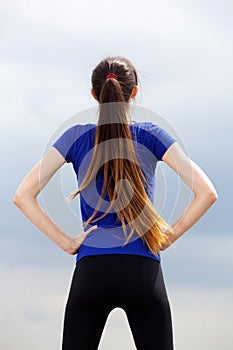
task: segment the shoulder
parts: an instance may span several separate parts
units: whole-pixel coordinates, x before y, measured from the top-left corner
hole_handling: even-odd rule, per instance
[[[78,123],[71,126],[67,127],[63,133],[64,134],[68,137],[70,137],[73,141],[78,140],[81,136],[87,132],[95,129],[95,124],[88,123],[84,124],[82,124]]]
[[[149,130],[153,128],[157,129],[155,128],[158,128],[159,130],[160,126],[159,125],[152,122],[146,121],[139,121],[134,124],[132,125],[138,127],[142,129]]]
[[[133,125],[136,127],[140,129],[140,134],[145,135],[147,136],[145,137],[159,137],[159,134],[164,131],[165,131],[164,128],[155,123],[147,121],[140,121]]]
[[[166,151],[176,140],[174,137],[161,126],[152,122],[146,121],[144,122],[139,122],[138,125],[140,127],[140,131],[141,139],[143,140],[143,144],[155,155],[158,160],[161,160],[163,156]]]

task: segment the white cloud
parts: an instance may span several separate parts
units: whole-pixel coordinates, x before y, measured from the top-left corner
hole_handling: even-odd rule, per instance
[[[205,24],[214,28],[218,30],[221,28],[223,30],[229,31],[230,27],[232,30],[232,12],[233,8],[231,0],[224,0],[222,1],[218,0],[214,1],[208,0],[202,1],[188,0],[190,1],[182,0],[176,0],[176,5],[181,9],[188,13],[200,21],[200,23]]]
[[[182,10],[178,8],[171,2],[166,1],[162,2],[149,0],[145,3],[136,3],[132,1],[127,2],[120,0],[116,3],[115,1],[108,1],[108,4],[103,0],[96,2],[89,0],[81,3],[73,0],[68,1],[64,7],[64,1],[57,1],[53,0],[37,2],[26,0],[21,0],[19,8],[25,19],[42,23],[54,29],[61,29],[70,33],[81,33],[86,34],[87,29],[89,34],[97,28],[101,31],[107,28],[111,30],[117,28],[117,32],[125,32],[126,29],[138,33],[147,32],[151,30],[167,33],[174,27],[181,32],[184,25],[190,26],[190,19]]]
[[[175,340],[175,344],[178,349],[183,350],[187,349],[192,350],[200,349],[211,350],[217,350],[219,349],[230,350],[232,346],[232,335],[231,326],[233,319],[232,312],[233,304],[232,299],[233,289],[216,286],[216,288],[188,287],[185,285],[181,285],[171,288],[169,292],[172,309]]]
[[[61,321],[65,296],[67,279],[64,270],[60,269],[60,281],[58,277],[59,271],[48,269],[45,271],[39,268],[5,266],[1,265],[1,278],[3,282],[1,301],[1,312],[0,319],[2,326],[0,345],[1,349],[11,350],[17,347],[19,349],[44,349],[59,348],[59,338],[61,331]]]
[[[1,107],[1,114],[7,116],[1,120],[1,127],[5,129],[12,129],[12,127],[22,132],[28,133],[29,130],[34,130],[41,131],[51,123],[51,122],[58,126],[60,121],[70,117],[69,113],[76,113],[75,105],[80,108],[83,104],[83,99],[86,92],[82,92],[81,87],[83,84],[82,78],[75,76],[67,69],[60,67],[55,64],[52,65],[44,63],[13,62],[1,61],[1,89],[3,100]],[[60,112],[62,107],[64,115]],[[64,111],[64,105],[66,108]]]

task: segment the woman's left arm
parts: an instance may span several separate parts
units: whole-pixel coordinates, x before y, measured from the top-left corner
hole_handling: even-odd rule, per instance
[[[194,196],[191,202],[187,207],[183,213],[171,226],[175,230],[175,235],[169,233],[169,231],[166,231],[166,234],[171,241],[174,242],[196,223],[217,199],[218,196],[214,187],[210,180],[200,167],[187,156],[177,142],[173,143],[165,153],[162,159],[166,164],[172,168],[189,187],[193,192]],[[165,249],[170,245],[164,245],[161,250]]]
[[[95,225],[75,238],[71,237],[58,227],[52,219],[50,218],[39,204],[37,200],[37,196],[55,173],[66,161],[65,159],[55,147],[51,147],[47,153],[31,170],[23,180],[17,189],[14,197],[13,202],[28,218],[36,226],[64,251],[71,255],[76,254],[78,249],[89,232],[96,227]]]

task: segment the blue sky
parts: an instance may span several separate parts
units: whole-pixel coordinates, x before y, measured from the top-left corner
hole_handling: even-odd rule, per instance
[[[232,133],[233,53],[232,38],[233,26],[232,15],[233,5],[231,1],[146,1],[138,3],[134,1],[86,1],[81,4],[74,0],[60,1],[10,0],[0,4],[1,41],[0,48],[0,59],[1,117],[0,121],[2,170],[1,177],[1,225],[0,270],[3,283],[0,305],[0,320],[1,326],[0,347],[5,350],[20,349],[59,349],[64,308],[74,264],[74,258],[63,253],[38,230],[12,203],[15,190],[24,177],[41,157],[52,136],[65,121],[78,113],[96,105],[90,94],[90,76],[92,68],[105,56],[117,54],[130,58],[138,70],[141,85],[136,103],[157,113],[168,121],[180,137],[191,158],[200,165],[214,183],[220,198],[205,216],[177,242],[175,248],[170,248],[162,254],[163,269],[174,318],[175,345],[178,350],[195,349],[215,350],[219,349],[230,350],[233,339],[231,328],[233,303],[231,298],[233,289],[232,276],[233,261],[232,252],[233,239],[230,219],[232,215]],[[126,318],[122,310],[114,310],[109,317],[101,342],[100,350],[113,349],[117,339],[123,349],[134,349]],[[73,177],[71,166],[66,164],[62,170],[62,182]],[[169,179],[175,176],[161,163],[159,169],[167,174],[168,192],[171,187]],[[96,121],[95,116],[90,114],[90,122]]]

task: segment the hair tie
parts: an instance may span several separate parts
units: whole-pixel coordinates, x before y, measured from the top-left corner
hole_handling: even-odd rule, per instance
[[[118,80],[118,76],[117,75],[113,73],[109,73],[106,77],[105,80],[107,80],[111,78],[113,78],[117,80]]]

